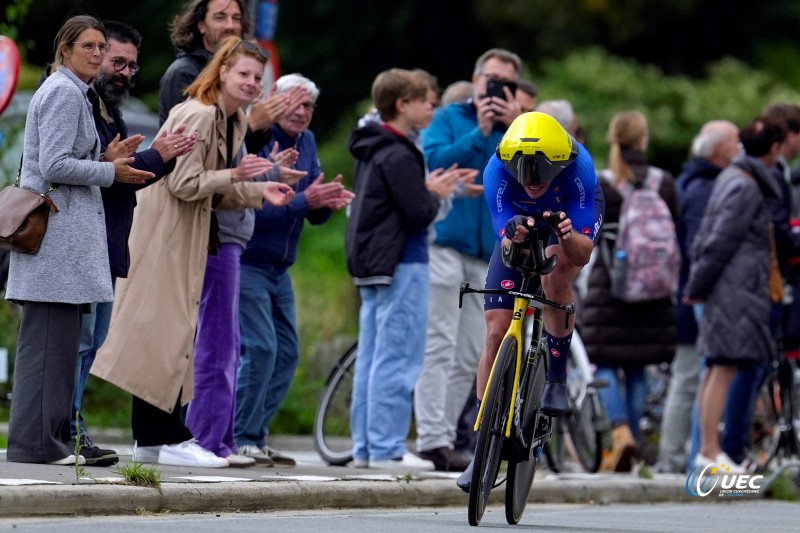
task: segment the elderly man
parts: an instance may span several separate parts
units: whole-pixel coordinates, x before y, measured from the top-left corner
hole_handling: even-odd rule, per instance
[[[685,415],[692,410],[699,384],[700,368],[699,356],[696,349],[697,327],[692,307],[680,302],[681,289],[687,280],[691,261],[689,253],[717,176],[723,169],[729,165],[739,152],[738,128],[731,122],[723,120],[716,120],[705,123],[691,144],[691,158],[676,179],[681,213],[677,228],[682,260],[676,311],[677,317],[677,344],[675,357],[671,366],[672,376],[664,409],[656,470],[660,472],[682,472],[687,464],[686,444],[690,428],[690,419]]]
[[[299,352],[294,296],[289,268],[295,261],[298,243],[305,219],[314,225],[326,223],[333,211],[347,206],[353,196],[341,183],[341,174],[326,184],[318,161],[316,141],[310,127],[320,89],[310,80],[297,74],[282,76],[276,83],[276,94],[300,89],[300,98],[270,130],[279,150],[295,148],[299,155],[294,167],[308,174],[293,185],[297,193],[294,199],[285,207],[266,206],[257,212],[254,233],[241,258],[240,318],[241,338],[241,362],[237,378],[236,406],[234,437],[240,453],[266,465],[294,466],[295,461],[266,445],[267,427],[287,392],[298,364]]]
[[[138,54],[142,39],[137,29],[118,22],[108,21],[104,23],[107,32],[108,50],[103,60],[101,71],[93,81],[88,95],[91,102],[95,124],[101,143],[101,160],[112,160],[117,157],[126,156],[135,150],[144,138],[140,135],[128,135],[128,130],[119,108],[126,99],[133,84],[133,77],[139,72]],[[175,164],[174,158],[191,150],[195,143],[195,137],[186,137],[183,127],[155,140],[150,148],[134,154],[133,167],[151,172],[156,176],[141,186],[116,182],[110,187],[101,189],[105,215],[110,267],[112,279],[127,277],[130,260],[128,241],[136,199],[136,191],[157,181],[172,170]],[[80,352],[72,403],[72,413],[78,413],[79,430],[72,423],[70,427],[73,438],[80,437],[81,451],[88,465],[111,466],[119,460],[114,450],[103,450],[94,445],[87,434],[82,414],[82,398],[93,361],[108,332],[112,302],[96,303],[92,313],[83,315]]]

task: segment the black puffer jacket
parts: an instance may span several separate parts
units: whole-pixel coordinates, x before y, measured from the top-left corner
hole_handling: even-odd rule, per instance
[[[581,321],[580,333],[592,363],[602,366],[642,365],[671,361],[674,354],[676,335],[674,304],[670,298],[650,302],[630,303],[612,298],[610,290],[610,280],[607,268],[598,254],[589,276],[588,289],[583,309],[579,314]],[[615,223],[619,221],[622,197],[615,187],[605,179],[601,179],[601,184],[606,201],[606,223]],[[665,170],[659,192],[669,207],[674,219],[678,216],[677,197],[673,176]],[[627,149],[622,155],[633,171],[636,180],[641,181],[646,178],[648,166],[644,153]]]
[[[693,243],[693,259],[684,293],[691,298],[704,300],[703,318],[700,324],[697,350],[708,359],[724,364],[744,364],[774,356],[776,347],[769,326],[770,297],[769,292],[771,216],[767,199],[776,197],[780,194],[774,181],[760,159],[744,156],[723,171],[717,179],[696,238]]]
[[[352,132],[348,145],[356,161],[354,180],[355,199],[352,204],[345,237],[348,270],[359,285],[376,284],[390,284],[397,264],[409,235],[424,230],[435,219],[439,206],[439,199],[426,188],[424,163],[422,153],[406,138],[391,132],[378,123],[371,123]]]

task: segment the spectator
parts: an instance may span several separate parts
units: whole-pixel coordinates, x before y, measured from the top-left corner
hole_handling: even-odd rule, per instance
[[[197,77],[224,39],[231,36],[248,38],[252,30],[250,12],[244,0],[189,0],[182,11],[174,18],[170,26],[171,38],[177,57],[168,67],[160,81],[159,106],[159,121],[163,124],[172,108],[186,98],[185,90]],[[278,98],[267,98],[253,104],[247,117],[248,129],[246,140],[248,153],[256,153],[269,142],[269,127],[293,105],[299,94],[290,92]],[[296,175],[288,179],[297,179]]]
[[[472,97],[474,90],[472,83],[470,81],[462,80],[451,84],[443,91],[441,99],[441,106],[445,107],[453,103],[463,103]]]
[[[519,102],[522,113],[530,112],[535,110],[537,105],[538,89],[536,85],[531,80],[519,80],[516,87],[515,96],[516,100]]]
[[[704,124],[692,142],[690,152],[691,157],[676,180],[680,216],[677,227],[677,231],[682,260],[676,304],[676,352],[670,367],[671,377],[665,402],[659,440],[658,457],[654,470],[661,473],[682,472],[687,464],[686,446],[692,421],[686,414],[693,411],[700,374],[700,358],[696,350],[697,327],[692,307],[680,301],[691,263],[690,250],[716,178],[723,168],[727,167],[739,152],[738,129],[733,123],[723,120],[714,120]]]
[[[23,306],[16,354],[13,385],[14,399],[10,412],[7,460],[14,462],[60,464],[86,464],[83,455],[76,457],[70,431],[74,413],[70,413],[81,331],[81,316],[91,303],[113,301],[113,295],[106,242],[104,216],[99,187],[109,187],[116,181],[137,184],[153,177],[152,173],[131,168],[129,153],[110,161],[98,162],[101,153],[88,96],[91,81],[99,74],[107,49],[105,26],[90,16],[76,16],[67,20],[58,31],[55,40],[55,56],[50,75],[35,93],[29,106],[24,138],[21,186],[42,193],[48,192],[53,204],[46,233],[37,254],[11,253],[6,298]]]
[[[483,349],[486,331],[481,302],[471,298],[458,313],[453,312],[453,303],[457,297],[459,285],[463,280],[479,286],[483,282],[495,242],[488,208],[482,196],[468,196],[454,198],[452,208],[445,218],[434,225],[436,236],[429,252],[430,282],[430,308],[424,365],[415,389],[416,446],[420,456],[433,461],[439,470],[463,470],[467,466],[471,448],[459,454],[454,450],[457,422],[467,400],[476,401],[470,394],[475,379],[477,364]],[[486,96],[487,79],[518,82],[522,62],[516,54],[502,49],[491,49],[480,56],[476,62],[472,78],[473,88],[472,99],[464,103],[451,104],[436,113],[431,124],[423,133],[423,144],[429,168],[446,168],[455,163],[461,169],[483,169],[510,123],[521,114],[520,106],[508,87],[504,87],[505,99]],[[479,174],[471,190],[481,191],[483,177]]]
[[[672,297],[634,303],[630,303],[614,298],[611,293],[610,267],[605,259],[596,261],[590,273],[582,317],[581,334],[591,362],[597,366],[595,377],[609,384],[598,391],[613,429],[611,454],[605,457],[600,468],[605,471],[630,471],[637,450],[638,424],[644,410],[645,396],[645,365],[671,361],[675,348],[675,321]],[[669,172],[649,165],[646,158],[649,136],[646,118],[640,112],[627,111],[614,114],[608,129],[609,157],[609,169],[600,172],[602,190],[606,204],[605,225],[619,223],[623,199],[633,188],[646,187],[654,171],[661,174],[658,192],[669,208],[674,220],[678,219],[678,205],[673,178]],[[619,377],[620,370],[624,375],[624,396]],[[607,241],[599,244],[610,250],[614,246]]]
[[[767,198],[768,207],[771,214],[779,270],[784,281],[791,276],[788,260],[800,252],[800,236],[790,230],[790,214],[793,208],[790,186],[790,168],[788,162],[796,157],[800,151],[800,106],[787,103],[777,103],[769,106],[762,112],[762,117],[774,119],[783,123],[786,129],[786,136],[780,147],[776,163],[769,170],[780,196]],[[735,463],[742,464],[747,456],[747,450],[750,444],[750,427],[758,393],[772,366],[773,360],[766,359],[745,368],[739,368],[731,384],[727,397],[724,415],[724,427],[721,437],[721,448]],[[784,337],[783,324],[783,301],[772,301],[770,312],[770,329],[774,339],[782,343]]]
[[[291,202],[284,206],[274,207],[268,206],[256,212],[254,233],[241,258],[241,282],[239,308],[241,335],[241,364],[238,371],[234,436],[240,454],[254,458],[259,464],[293,466],[295,460],[266,445],[269,423],[277,411],[291,384],[299,360],[299,349],[296,325],[294,292],[288,268],[295,262],[297,247],[305,219],[316,225],[325,223],[335,210],[341,209],[350,203],[353,194],[343,187],[341,174],[326,184],[319,163],[315,136],[309,128],[316,106],[319,89],[312,81],[298,74],[289,74],[276,81],[277,95],[293,90],[301,93],[299,100],[272,128],[271,135],[281,149],[294,148],[299,154],[295,168],[309,173],[292,186],[297,194]]]
[[[119,108],[127,98],[135,75],[139,69],[137,62],[142,39],[137,30],[125,24],[109,21],[105,23],[108,50],[99,73],[91,84],[93,91],[88,93],[104,159],[112,160],[119,156],[127,156],[134,144],[138,146],[144,137],[140,135],[130,135]],[[188,137],[184,131],[186,126],[182,125],[169,135],[165,134],[155,140],[151,148],[133,154],[133,167],[151,172],[157,177],[141,185],[116,182],[110,187],[101,189],[105,218],[112,287],[118,277],[126,278],[130,262],[130,256],[127,242],[136,203],[135,192],[143,187],[154,183],[175,167],[175,157],[190,152],[196,141],[196,136]],[[82,398],[96,353],[106,337],[112,306],[112,302],[99,302],[92,305],[92,312],[83,314],[80,351],[72,402],[72,413],[77,415],[79,428],[74,424],[69,425],[73,439],[80,433],[81,454],[85,457],[87,465],[110,466],[119,461],[115,451],[97,448],[88,436],[82,414]]]
[[[769,328],[770,301],[779,301],[782,287],[773,287],[773,275],[779,277],[768,199],[778,197],[780,193],[768,169],[775,164],[786,133],[785,124],[769,117],[755,119],[739,133],[746,155],[736,159],[717,178],[692,247],[692,262],[683,298],[686,303],[702,303],[702,317],[699,325],[698,352],[704,356],[707,368],[699,390],[700,451],[694,459],[695,466],[704,466],[709,463],[726,464],[730,473],[743,473],[744,469],[720,449],[718,429],[729,387],[738,369],[746,369],[775,354],[775,343]]]
[[[572,105],[568,100],[562,99],[558,100],[547,100],[543,101],[536,106],[536,111],[548,114],[556,119],[571,135],[575,135],[579,126]]]
[[[423,156],[408,136],[430,123],[433,107],[429,98],[429,83],[421,74],[393,68],[378,75],[373,83],[372,98],[383,122],[370,121],[351,135],[348,145],[356,161],[354,180],[357,192],[346,232],[347,264],[361,295],[359,350],[356,364],[351,412],[351,431],[354,443],[354,463],[356,467],[389,468],[397,466],[426,468],[434,465],[407,453],[405,445],[411,418],[411,394],[422,364],[428,303],[427,228],[437,214],[441,200],[450,195],[461,175],[455,172],[433,172],[427,182]]]
[[[242,145],[246,126],[245,108],[259,92],[267,53],[250,42],[231,36],[224,41],[201,74],[186,90],[191,98],[171,111],[161,131],[172,131],[178,124],[185,123],[188,131],[198,131],[198,144],[191,153],[179,159],[173,172],[157,184],[140,192],[138,208],[131,233],[132,263],[128,279],[120,282],[108,338],[99,352],[92,373],[133,394],[132,428],[135,441],[133,460],[179,466],[214,467],[229,466],[228,461],[200,447],[181,419],[181,405],[190,401],[194,395],[193,348],[205,266],[212,239],[210,228],[212,200],[216,209],[239,209],[243,207],[260,207],[265,200],[278,206],[293,199],[293,192],[288,185],[277,183],[248,183],[271,168],[271,162],[253,155],[244,156],[236,167],[231,166]]]

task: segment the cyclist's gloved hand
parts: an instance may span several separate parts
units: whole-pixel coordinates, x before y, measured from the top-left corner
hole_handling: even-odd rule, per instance
[[[505,237],[513,241],[515,235],[517,231],[517,227],[521,226],[530,230],[534,226],[532,218],[524,215],[516,215],[510,219],[509,219],[505,227]],[[528,240],[530,234],[528,234],[524,240]]]
[[[543,213],[543,217],[557,237],[562,238],[571,233],[571,229],[566,229],[568,230],[562,232],[558,225],[568,218],[565,212],[561,211],[551,212],[553,211],[545,211],[549,214],[546,217]]]

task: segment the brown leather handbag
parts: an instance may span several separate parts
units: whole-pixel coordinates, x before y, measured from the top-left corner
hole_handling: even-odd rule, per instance
[[[58,212],[57,207],[49,196],[53,189],[52,185],[46,193],[38,193],[19,187],[20,175],[19,172],[14,185],[5,187],[0,193],[0,248],[27,254],[34,254],[38,252],[46,230],[50,213]]]

